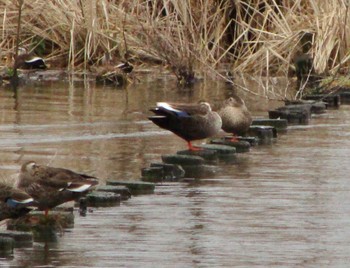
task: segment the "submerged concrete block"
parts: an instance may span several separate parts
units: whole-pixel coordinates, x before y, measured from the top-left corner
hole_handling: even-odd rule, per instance
[[[5,231],[0,231],[0,237],[3,238],[9,238],[13,240],[14,242],[13,246],[16,247],[29,247],[33,245],[33,236],[32,232],[15,231],[11,230],[3,230]],[[12,243],[10,242],[9,242],[7,243]]]
[[[121,200],[126,200],[130,198],[131,197],[131,193],[129,189],[127,187],[123,186],[102,185],[101,185],[96,188],[95,191],[107,192],[111,192],[117,194],[119,194],[121,198]]]
[[[185,174],[186,178],[192,178],[196,179],[205,178],[209,178],[215,176],[217,169],[215,166],[212,166],[203,164],[201,165],[184,165],[182,166],[185,171]]]
[[[121,196],[122,195],[111,192],[103,191],[92,191],[86,195],[87,206],[97,207],[101,207],[112,206],[120,205],[121,200]]]
[[[148,194],[152,194],[154,193],[155,185],[154,183],[145,182],[137,181],[125,181],[111,180],[107,180],[106,183],[108,185],[112,185],[117,186],[115,185],[120,185],[124,186],[128,188],[132,195]]]
[[[0,234],[0,257],[3,258],[12,254],[14,249],[15,241],[13,238],[5,236],[1,236]]]
[[[308,95],[303,98],[306,100],[312,100],[325,102],[326,104],[327,109],[330,108],[339,108],[341,104],[341,98],[339,94],[330,94],[332,95],[324,94],[317,94],[313,95]]]
[[[287,120],[289,124],[308,124],[309,120],[311,117],[311,105],[289,105],[291,106],[286,106],[278,108],[275,110],[270,110],[269,113],[269,118],[272,119],[285,119]]]
[[[344,91],[339,93],[340,97],[341,104],[350,104],[350,88],[349,91]]]
[[[140,179],[143,181],[156,183],[154,182],[177,181],[185,176],[185,172],[183,168],[179,165],[175,164],[157,163],[151,163],[150,167],[148,168],[143,168],[141,171],[142,178]]]
[[[46,217],[41,211],[35,211],[30,213],[25,216],[18,219],[9,221],[7,228],[11,230],[30,232],[33,234],[34,241],[39,242],[55,242],[58,238],[57,234],[62,232],[63,229],[68,228],[72,228],[74,225],[74,216],[73,212],[54,211],[50,211]]]
[[[163,182],[164,172],[162,167],[149,167],[147,168],[142,168],[141,171],[141,180],[143,181],[155,183],[158,182]]]

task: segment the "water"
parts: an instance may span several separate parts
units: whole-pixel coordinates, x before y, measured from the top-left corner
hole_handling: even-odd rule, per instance
[[[215,176],[193,184],[181,183],[169,183],[157,186],[155,194],[134,197],[117,207],[97,208],[85,217],[81,217],[75,212],[75,227],[62,235],[56,243],[35,243],[33,248],[16,248],[12,258],[0,259],[0,267],[346,267],[350,260],[350,199],[348,178],[350,173],[348,158],[350,151],[350,107],[342,106],[340,110],[329,110],[327,114],[315,116],[307,126],[291,127],[287,134],[280,135],[276,144],[254,147],[251,152],[239,155],[237,164],[221,163]],[[185,142],[166,131],[161,130],[147,121],[148,109],[158,100],[193,101],[202,99],[219,100],[229,93],[222,85],[202,84],[193,91],[180,91],[162,81],[130,86],[127,90],[97,87],[93,84],[59,84],[42,87],[29,86],[20,89],[16,100],[11,91],[4,90],[0,91],[0,156],[1,178],[11,181],[24,161],[32,159],[40,163],[64,167],[98,176],[102,181],[106,179],[139,180],[140,169],[160,160],[160,155],[186,148]],[[280,104],[242,94],[255,116],[266,115],[267,109]]]

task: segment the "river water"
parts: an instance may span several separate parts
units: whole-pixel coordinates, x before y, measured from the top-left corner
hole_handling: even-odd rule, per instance
[[[280,135],[275,144],[253,147],[250,152],[238,155],[238,163],[218,163],[216,175],[193,183],[167,183],[156,187],[155,194],[135,196],[116,207],[96,208],[84,218],[75,211],[75,226],[60,236],[56,243],[35,243],[31,248],[16,248],[13,257],[0,260],[0,267],[346,267],[350,260],[350,167],[348,157],[350,153],[350,107],[344,105],[338,110],[329,110],[326,114],[314,116],[308,125],[290,127],[287,133]],[[186,147],[186,143],[169,132],[160,129],[147,120],[148,108],[158,101],[197,101],[203,99],[215,102],[224,98],[231,92],[223,85],[204,82],[191,90],[177,89],[174,84],[160,81],[132,84],[126,90],[97,86],[93,83],[60,83],[21,87],[15,96],[11,90],[0,90],[0,157],[1,177],[5,180],[12,180],[23,162],[31,159],[43,164],[71,169],[100,177],[102,182],[106,179],[140,180],[140,169],[160,160],[161,154],[173,153]],[[253,96],[245,92],[239,92],[255,117],[267,117],[267,110],[281,104]]]

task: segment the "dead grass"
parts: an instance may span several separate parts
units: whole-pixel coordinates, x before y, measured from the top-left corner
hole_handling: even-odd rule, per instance
[[[66,67],[70,69],[87,69],[91,65],[98,64],[105,52],[109,52],[118,60],[131,60],[139,64],[146,63],[160,63],[171,66],[173,71],[183,68],[217,74],[217,70],[229,69],[235,72],[241,72],[264,76],[279,75],[287,75],[293,68],[291,63],[296,54],[302,50],[306,35],[309,46],[308,52],[314,57],[314,69],[319,73],[347,72],[349,68],[349,48],[348,5],[346,0],[298,0],[294,1],[280,0],[260,0],[248,1],[190,0],[156,0],[152,1],[138,0],[121,0],[117,1],[97,0],[25,0],[22,16],[21,44],[42,55],[51,63],[51,67]],[[16,0],[0,0],[1,38],[0,47],[2,55],[14,49],[18,11]]]

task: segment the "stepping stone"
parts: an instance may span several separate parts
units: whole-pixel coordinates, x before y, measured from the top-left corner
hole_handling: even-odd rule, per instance
[[[153,183],[136,181],[123,181],[111,180],[107,180],[106,183],[108,185],[115,185],[113,186],[121,185],[127,187],[132,195],[150,194],[154,194],[155,184]]]
[[[58,238],[57,233],[61,233],[63,228],[74,228],[74,216],[73,212],[53,211],[49,211],[48,216],[45,216],[42,211],[34,211],[19,219],[9,221],[7,227],[9,230],[24,231],[25,233],[30,232],[33,236],[34,241],[39,242],[55,242]]]
[[[326,103],[327,110],[329,108],[339,108],[341,103],[341,98],[339,94],[334,94],[330,95],[324,94],[316,94],[314,95],[309,95],[305,96],[304,100],[316,100],[321,101]]]
[[[121,200],[124,200],[122,201],[129,199],[131,196],[130,190],[127,187],[123,186],[119,186],[105,185],[101,185],[96,188],[95,191],[107,192],[111,192],[117,194],[118,194],[121,196]]]
[[[278,132],[285,132],[287,129],[288,125],[288,121],[285,119],[254,119],[251,125],[270,126],[274,127]]]
[[[92,191],[86,195],[87,206],[98,207],[104,207],[120,205],[121,199],[121,195],[113,192],[101,191]]]
[[[286,108],[296,109],[306,107],[308,110],[310,106],[310,112],[313,114],[321,114],[326,112],[327,107],[326,102],[321,101],[309,100],[296,100],[294,101],[286,101]]]
[[[277,132],[275,128],[270,126],[260,126],[254,125],[256,126],[251,126],[248,131],[248,135],[257,137],[259,145],[260,144],[271,144],[274,139],[277,138]]]
[[[291,106],[286,106],[278,108],[275,110],[270,110],[269,113],[269,118],[272,119],[285,119],[287,120],[289,124],[308,124],[309,120],[311,117],[311,106],[309,105],[289,105]]]
[[[15,245],[15,241],[13,238],[5,236],[1,236],[0,234],[0,256],[1,258],[5,258],[13,253],[14,245]]]
[[[222,145],[227,146],[234,147],[236,151],[236,153],[240,153],[249,152],[251,145],[248,141],[241,140],[241,138],[240,137],[238,141],[231,141],[232,137],[226,136],[228,137],[214,139],[210,140],[210,143],[213,144]]]
[[[163,162],[169,164],[177,164],[182,166],[185,165],[201,165],[205,163],[206,162],[205,159],[199,156],[193,155],[184,155],[176,154],[174,155],[162,155],[161,157]]]
[[[161,182],[163,181],[164,173],[163,168],[161,167],[151,167],[147,168],[142,168],[141,171],[141,180],[146,182],[150,182],[154,183]]]
[[[208,150],[202,149],[204,150],[195,150],[197,151],[190,150],[186,150],[178,151],[177,154],[180,155],[197,156],[201,157],[208,162],[217,162],[218,160],[218,152],[214,150]],[[197,146],[195,147],[201,148],[200,144],[199,146]]]
[[[179,165],[174,164],[158,163],[151,163],[150,167],[148,168],[143,168],[141,171],[142,178],[140,179],[143,181],[156,183],[157,182],[173,181],[177,181],[185,176],[185,172],[183,168]]]
[[[218,153],[219,156],[228,155],[234,155],[236,152],[236,148],[231,146],[216,144],[204,144],[199,147],[202,148],[206,150],[212,150]]]
[[[206,165],[202,164],[203,165],[185,165],[181,167],[185,170],[185,176],[187,177],[182,180],[186,182],[186,178],[195,178],[193,179],[207,178],[212,177],[216,175],[217,170],[215,166]]]
[[[3,238],[9,238],[13,240],[14,242],[14,247],[31,247],[33,244],[33,236],[32,232],[27,232],[8,230],[3,230],[5,231],[0,231],[0,237]],[[12,242],[8,242],[6,243],[10,243]]]
[[[340,97],[341,101],[340,99],[341,104],[350,104],[350,91],[343,91],[345,92],[341,92],[339,93]]]

